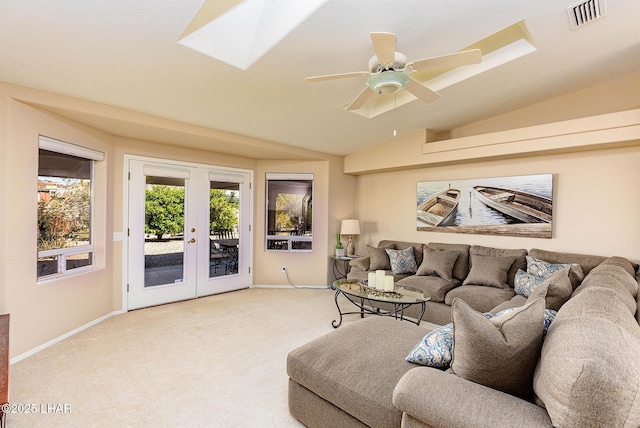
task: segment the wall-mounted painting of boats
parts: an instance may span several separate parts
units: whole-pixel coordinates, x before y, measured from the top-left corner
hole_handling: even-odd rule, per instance
[[[534,175],[423,182],[417,182],[417,231],[429,231],[535,237],[540,238],[552,238],[553,200],[553,174],[548,174]]]

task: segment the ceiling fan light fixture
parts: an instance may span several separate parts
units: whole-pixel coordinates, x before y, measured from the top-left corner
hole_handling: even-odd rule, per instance
[[[405,69],[408,62],[406,56],[403,54],[395,51],[394,56],[394,63],[385,64],[381,63],[381,62],[376,55],[370,58],[369,63],[369,71],[372,73],[377,73],[385,71],[401,71]]]
[[[404,87],[408,82],[410,78],[405,73],[394,71],[388,71],[375,74],[373,74],[368,78],[366,82],[370,89],[381,95],[395,93]]]

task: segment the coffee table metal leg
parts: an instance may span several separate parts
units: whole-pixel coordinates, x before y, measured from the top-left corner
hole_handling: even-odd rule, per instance
[[[335,328],[337,328],[341,325],[342,321],[343,315],[338,303],[338,297],[341,292],[339,289],[337,289],[334,300],[339,313],[339,321],[337,320],[333,320],[331,325]]]
[[[425,312],[426,308],[426,302],[421,302],[421,311],[416,323],[418,325],[419,325]]]

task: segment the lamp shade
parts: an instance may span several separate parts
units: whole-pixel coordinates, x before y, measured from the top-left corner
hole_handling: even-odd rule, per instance
[[[341,232],[339,232],[343,235],[358,235],[360,234],[360,230],[359,221],[355,219],[346,219],[341,221]]]

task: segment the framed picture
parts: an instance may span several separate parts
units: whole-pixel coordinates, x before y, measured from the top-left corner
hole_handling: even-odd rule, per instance
[[[517,236],[544,238],[552,239],[553,200],[553,174],[438,181],[417,182],[417,231],[428,231]]]

